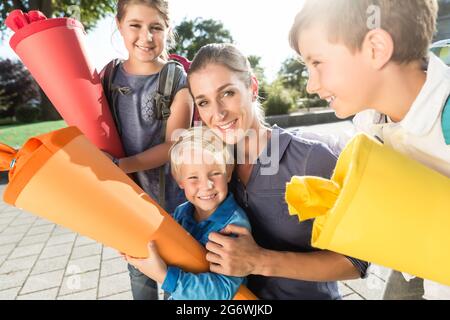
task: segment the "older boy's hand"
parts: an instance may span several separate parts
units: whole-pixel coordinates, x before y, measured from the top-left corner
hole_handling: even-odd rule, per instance
[[[205,258],[211,263],[210,268],[211,272],[219,273],[227,276],[244,277],[250,274],[254,274],[257,266],[260,254],[263,249],[257,245],[248,229],[232,225],[228,225],[221,233],[211,233],[206,248],[209,252]],[[230,237],[231,234],[235,235],[237,237]]]
[[[160,256],[153,241],[148,244],[149,258],[145,259],[139,259],[133,258],[127,255],[126,254],[126,259],[128,263],[129,263],[146,275],[150,278],[159,283],[163,283],[167,274],[167,266]]]

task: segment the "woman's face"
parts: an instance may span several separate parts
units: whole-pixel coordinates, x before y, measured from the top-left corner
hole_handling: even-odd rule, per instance
[[[257,129],[258,122],[253,104],[256,100],[258,88],[256,83],[249,86],[241,80],[238,74],[221,65],[212,63],[190,75],[189,80],[191,91],[203,122],[228,144],[232,145],[236,144],[243,139],[250,129]]]

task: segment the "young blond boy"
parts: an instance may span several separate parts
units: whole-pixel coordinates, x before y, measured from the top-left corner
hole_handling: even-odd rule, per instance
[[[179,223],[197,240],[204,246],[208,241],[208,237],[211,232],[220,232],[230,223],[250,230],[250,224],[244,210],[238,206],[232,194],[228,192],[228,182],[230,181],[233,168],[233,161],[227,146],[211,131],[205,128],[197,127],[186,131],[170,150],[172,174],[179,185],[184,191],[188,201],[177,208],[172,216]],[[177,267],[165,265],[152,242],[149,246],[150,257],[144,260],[127,257],[128,262],[152,279],[162,284],[162,289],[171,295],[171,299],[178,300],[231,300],[246,278],[240,277],[233,277],[216,274],[211,272],[196,274],[185,272]]]
[[[450,68],[428,51],[436,28],[438,5],[436,0],[306,0],[304,7],[297,16],[290,32],[290,44],[304,60],[309,72],[308,92],[328,101],[339,117],[344,118],[354,115],[356,128],[377,137],[398,151],[450,177]],[[412,292],[415,288],[394,272],[387,284],[386,299],[419,298]],[[450,299],[450,288],[430,281],[424,280],[425,299]]]

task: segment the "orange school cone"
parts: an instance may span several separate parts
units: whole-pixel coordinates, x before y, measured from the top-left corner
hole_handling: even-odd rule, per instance
[[[12,11],[6,20],[6,25],[15,32],[10,42],[10,46],[20,58],[56,108],[68,125],[77,127],[99,148],[117,157],[123,157],[124,155],[120,140],[103,91],[99,75],[88,58],[84,44],[85,36],[84,29],[81,23],[73,19],[67,18],[47,19],[43,14],[37,11],[32,11],[26,15],[19,10]]]
[[[150,240],[155,241],[162,258],[170,265],[178,266],[184,270],[196,273],[208,271],[209,265],[205,258],[206,250],[168,214],[125,174],[116,166],[75,127],[70,127],[28,140],[20,152],[4,145],[0,145],[0,170],[9,170],[9,184],[4,193],[4,202],[23,209],[86,236],[133,257],[148,257],[147,245]],[[241,287],[235,298],[245,300],[257,298],[246,288]]]

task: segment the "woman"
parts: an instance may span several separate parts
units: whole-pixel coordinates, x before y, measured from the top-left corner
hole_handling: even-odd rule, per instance
[[[313,221],[299,223],[298,219],[289,215],[287,205],[284,200],[286,183],[294,176],[312,175],[330,178],[337,159],[329,149],[320,143],[301,139],[278,127],[268,128],[264,123],[264,115],[258,101],[258,83],[245,56],[232,45],[215,44],[203,47],[194,58],[188,77],[189,87],[203,122],[228,144],[236,146],[238,164],[231,183],[231,188],[238,202],[247,211],[253,230],[253,234],[238,226],[228,226],[221,234],[215,233],[210,235],[207,247],[209,251],[207,258],[211,265],[211,271],[231,276],[249,276],[248,286],[260,299],[341,299],[336,281],[364,277],[368,267],[367,263],[332,252],[315,250],[310,244]]]

